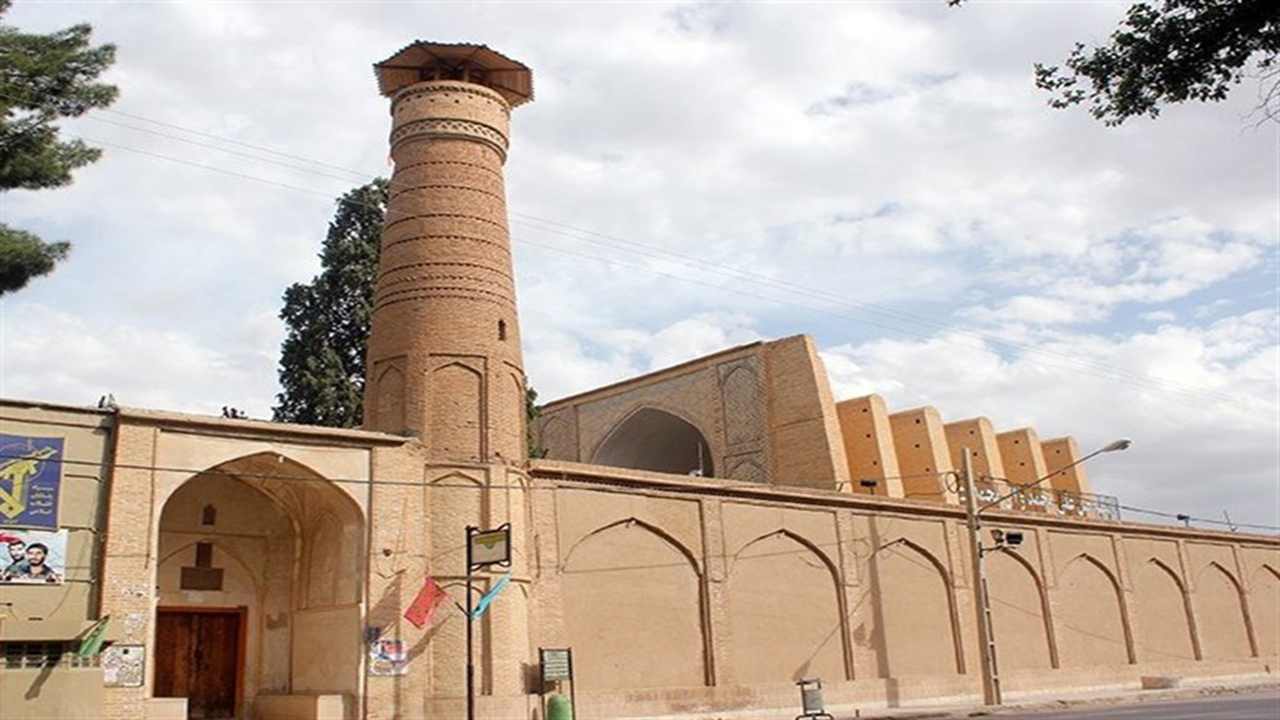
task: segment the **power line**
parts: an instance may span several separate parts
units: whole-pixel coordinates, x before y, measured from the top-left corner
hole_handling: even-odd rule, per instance
[[[1062,358],[1062,363],[1047,363],[1068,370],[1110,379],[1120,382],[1179,394],[1204,401],[1227,402],[1244,408],[1259,409],[1265,407],[1262,403],[1148,377],[1144,375],[1096,363],[1083,363],[1071,357],[1027,345],[1020,345],[1024,351],[1053,358]],[[94,143],[269,185],[332,199],[332,194],[167,155],[81,135],[67,135]],[[926,333],[829,309],[762,295],[721,285],[718,290],[813,312],[818,312],[928,339],[935,337]],[[638,264],[621,262],[604,256],[582,253],[513,236],[512,240],[519,243],[577,257],[644,272],[706,287],[701,281]],[[965,331],[949,326],[938,324],[941,328],[955,330],[958,334],[969,335],[980,340],[987,339],[982,334]],[[337,198],[339,202],[380,210],[374,205]],[[1010,345],[1007,341],[991,338],[992,343]],[[395,210],[388,208],[385,215],[392,217]],[[800,290],[783,290],[796,295]],[[293,169],[307,171],[302,168],[286,165]],[[821,294],[807,293],[820,299]],[[324,176],[342,180],[328,174]],[[691,268],[691,263],[681,263]]]
[[[420,488],[449,488],[500,491],[514,489],[529,491],[559,491],[577,489],[554,486],[503,486],[496,488],[463,482],[454,483],[407,480],[328,477],[315,474],[307,475],[226,470],[216,466],[209,468],[192,468],[141,463],[124,463],[112,462],[109,467],[153,472],[185,474],[194,476],[203,475],[310,483],[332,483],[341,485],[386,486],[398,486]],[[798,490],[829,493],[831,499],[871,501],[872,496],[831,490],[812,485],[784,485],[741,483],[740,488],[746,490],[761,487],[771,490]],[[699,494],[732,488],[721,487],[711,488],[693,485],[684,487],[672,485],[664,487],[664,491]],[[1178,514],[1125,505],[1117,505],[1123,510],[1175,519]],[[579,478],[580,481],[598,485],[629,486],[627,479],[603,478]],[[1273,531],[1280,531],[1280,526],[1261,524],[1233,522],[1232,526]],[[104,468],[103,462],[63,458],[60,463]],[[1217,525],[1227,525],[1226,521],[1187,516],[1193,521]],[[951,473],[929,473],[920,475],[896,476],[892,479],[947,475]],[[0,460],[25,459],[22,455],[0,453]],[[780,503],[814,498],[779,498]],[[706,478],[726,482],[736,482],[728,478]],[[836,486],[843,484],[833,480],[823,480]],[[568,476],[561,474],[561,480],[569,480]],[[885,499],[896,499],[885,496],[873,496]],[[278,455],[281,462],[288,458]],[[943,507],[953,507],[939,503]]]
[[[527,218],[534,222],[512,221],[546,232],[658,259],[664,259],[725,277],[792,294],[842,304],[899,321],[924,325],[990,343],[995,346],[1058,360],[1060,368],[1104,376],[1208,400],[1225,401],[1247,407],[1261,408],[1262,404],[1183,384],[1155,379],[1144,374],[1029,344],[1001,338],[992,334],[969,330],[912,313],[828,293],[756,272],[717,263],[650,245],[588,230],[547,218],[511,211],[512,216]],[[330,164],[174,124],[119,111],[104,110],[104,112],[185,132],[265,153],[351,174],[366,180],[373,177],[366,172]],[[88,119],[159,136],[344,182],[354,182],[355,178],[345,178],[141,127],[90,116]],[[931,334],[826,310],[744,292],[738,293],[749,297],[826,313],[917,337],[932,338]],[[82,138],[108,145],[239,177],[318,194],[302,188],[197,163],[101,141]],[[696,281],[660,272],[644,266],[622,265],[626,267],[692,282]],[[554,250],[558,248],[517,239],[521,243]],[[612,264],[611,260],[598,256],[577,255]],[[553,229],[558,227],[578,234]]]
[[[1224,526],[1231,528],[1250,528],[1263,530],[1280,531],[1280,527],[1276,526],[1238,522],[1229,522],[1222,520],[1192,516],[1184,514],[1172,513],[1123,505],[1118,505],[1123,510],[1175,520],[1185,519],[1191,522]]]
[[[216,466],[209,468],[195,468],[139,463],[115,463],[109,465],[115,468],[195,475],[212,474],[223,476],[310,483],[331,482],[339,484],[404,486],[420,488],[429,487],[487,489],[472,483],[427,482],[410,480],[373,480],[358,478],[336,478],[311,474],[297,474],[223,470]],[[828,491],[819,484],[828,483],[836,487],[847,483],[833,480],[823,480],[810,484],[786,485],[767,485],[763,487],[817,491]],[[55,462],[97,468],[104,467],[103,462],[65,458]],[[672,488],[678,492],[704,492],[706,488],[690,486],[686,488]],[[29,459],[22,455],[0,453],[0,460]],[[552,491],[560,489],[555,487],[530,487],[523,488],[529,490]],[[732,479],[710,477],[703,480],[733,481]],[[744,488],[754,487],[755,483],[743,483]],[[605,484],[610,482],[611,478],[598,478]],[[840,493],[839,497],[854,497],[850,494]],[[795,482],[806,482],[811,479],[800,478]],[[902,476],[902,479],[923,476]],[[512,486],[502,486],[499,490]]]

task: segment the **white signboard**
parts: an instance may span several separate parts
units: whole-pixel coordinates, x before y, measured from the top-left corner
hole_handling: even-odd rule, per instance
[[[540,648],[542,676],[544,683],[556,681],[572,681],[572,669],[571,650],[566,648],[562,649],[552,648]]]
[[[482,531],[469,528],[468,541],[468,562],[471,568],[481,567],[496,564],[506,564],[510,562],[510,525],[505,525],[497,529]]]

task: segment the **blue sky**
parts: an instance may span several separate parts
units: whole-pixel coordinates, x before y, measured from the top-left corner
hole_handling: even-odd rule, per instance
[[[68,189],[0,196],[4,222],[76,243],[75,255],[52,275],[0,303],[0,394],[88,405],[110,391],[124,404],[215,414],[226,404],[265,418],[273,402],[283,288],[311,277],[335,196],[386,172],[387,107],[373,85],[371,66],[415,38],[484,42],[534,68],[537,99],[515,112],[508,175],[527,371],[544,398],[565,395],[757,338],[812,333],[822,350],[838,399],[878,391],[896,410],[932,403],[949,421],[983,413],[1001,430],[1034,424],[1044,437],[1073,433],[1086,450],[1128,436],[1135,447],[1092,463],[1095,486],[1134,506],[1268,524],[1280,523],[1277,399],[1277,127],[1250,116],[1258,87],[1247,80],[1222,104],[1168,108],[1160,118],[1106,128],[1082,110],[1053,111],[1032,82],[1033,62],[1060,62],[1076,41],[1097,42],[1111,32],[1128,3],[969,3],[957,10],[938,2],[666,4],[344,2],[46,3],[19,0],[6,21],[39,32],[86,20],[120,51],[110,79],[122,88],[116,106],[66,126],[106,150]]]

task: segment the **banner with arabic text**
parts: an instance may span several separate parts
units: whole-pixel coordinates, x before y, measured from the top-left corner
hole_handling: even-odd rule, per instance
[[[54,530],[58,528],[58,515],[65,439],[61,437],[35,437],[0,434],[0,529],[21,527]]]

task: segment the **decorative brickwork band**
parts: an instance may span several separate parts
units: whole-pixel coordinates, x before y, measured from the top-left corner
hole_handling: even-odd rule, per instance
[[[507,157],[508,139],[496,129],[478,122],[452,119],[433,119],[416,121],[396,128],[391,135],[390,142],[393,153],[400,144],[413,141],[438,137],[453,137],[477,140],[485,143],[498,152],[504,162]]]
[[[435,55],[410,51],[376,67],[382,92],[392,98],[390,148],[395,165],[383,233],[366,363],[371,369],[366,389],[364,415],[366,428],[418,437],[434,461],[522,462],[527,452],[523,426],[525,389],[502,168],[509,148],[508,131],[511,105],[528,100],[507,85],[488,85],[486,68],[472,67],[459,81],[456,64],[436,65]],[[511,61],[505,61],[505,77],[510,80]]]

